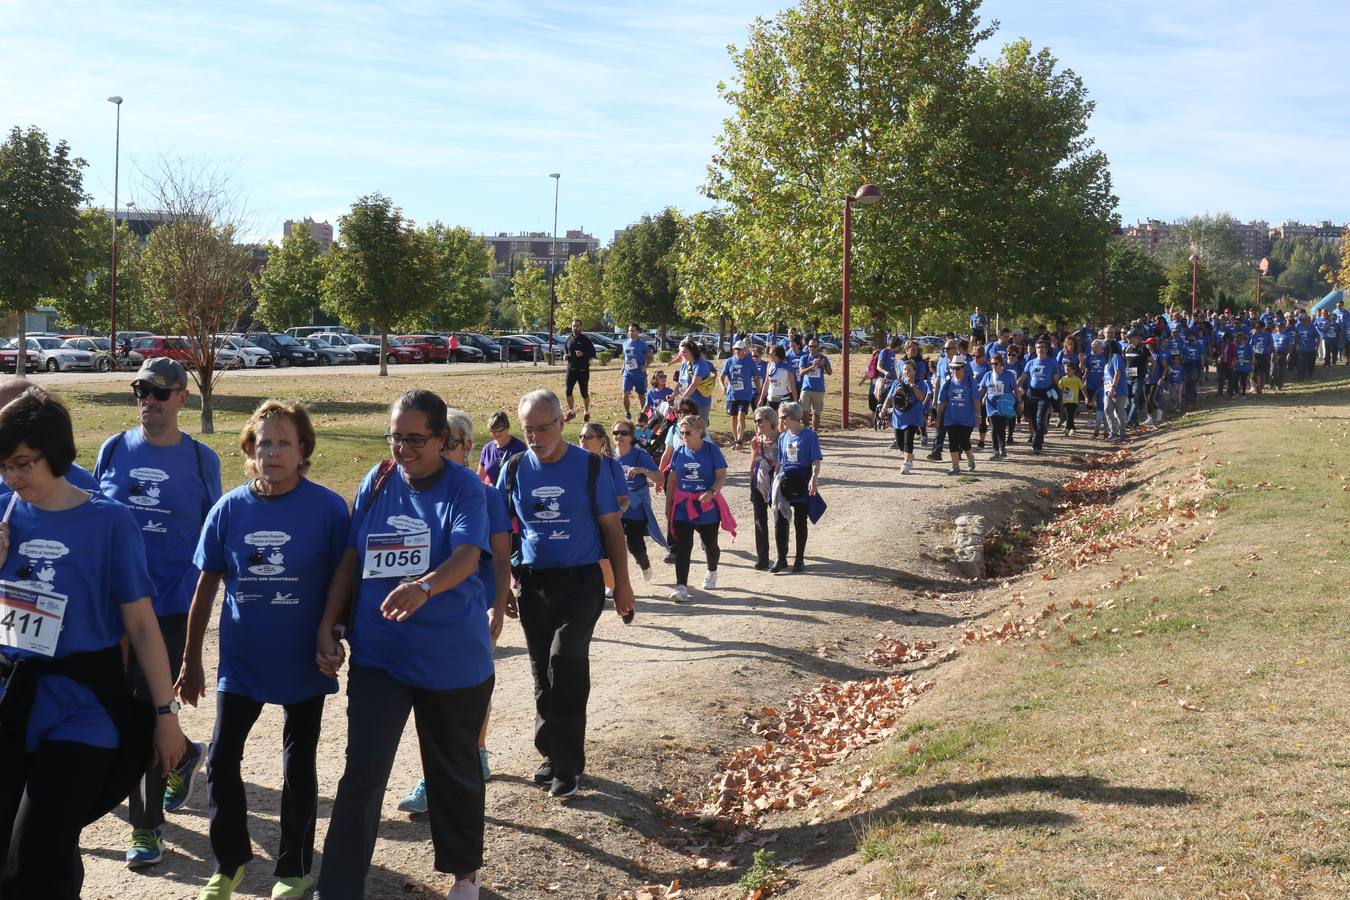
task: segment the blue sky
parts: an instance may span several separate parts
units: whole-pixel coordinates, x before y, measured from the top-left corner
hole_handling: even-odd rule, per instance
[[[487,232],[552,229],[553,171],[562,172],[559,229],[583,226],[606,243],[615,229],[669,204],[691,210],[707,205],[697,191],[724,112],[715,84],[732,73],[725,45],[743,42],[750,19],[775,12],[783,4],[735,0],[653,3],[531,0],[396,0],[370,4],[325,0],[192,3],[0,0],[0,126],[36,124],[89,160],[85,184],[99,204],[112,202],[114,109],[104,98],[122,94],[122,199],[136,201],[138,174],[163,154],[221,163],[245,197],[258,235],[279,236],[285,217],[337,218],[359,194],[383,190],[420,223],[437,219]],[[988,54],[1004,41],[1026,36],[1083,77],[1097,108],[1091,132],[1109,157],[1124,221],[1228,210],[1242,218],[1350,221],[1350,114],[1343,87],[1350,28],[1344,0],[1269,2],[1196,0],[1182,4],[1087,0],[987,0],[981,16],[1002,21]]]

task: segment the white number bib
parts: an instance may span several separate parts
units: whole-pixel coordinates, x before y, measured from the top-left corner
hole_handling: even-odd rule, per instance
[[[988,395],[997,397],[1003,394],[1004,385],[1001,380],[992,380],[989,384],[987,390]]]
[[[362,574],[362,578],[407,578],[422,575],[429,567],[429,531],[408,533],[368,534]]]
[[[626,366],[629,371],[635,371],[639,369],[639,361],[635,358],[630,357],[626,361]]]
[[[68,598],[66,596],[0,580],[0,645],[31,652],[48,657],[53,656],[59,639]]]

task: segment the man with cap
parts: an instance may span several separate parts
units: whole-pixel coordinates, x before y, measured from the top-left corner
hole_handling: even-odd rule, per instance
[[[93,473],[105,495],[129,508],[140,526],[153,587],[153,605],[168,653],[173,679],[178,678],[185,644],[187,614],[200,572],[192,561],[204,519],[221,495],[221,468],[217,453],[179,430],[178,418],[189,397],[186,371],[179,362],[165,357],[146,358],[131,383],[141,425],[110,437],[100,448]],[[162,861],[164,844],[161,834],[165,811],[174,811],[186,802],[205,754],[204,743],[189,742],[187,755],[165,777],[152,767],[128,799],[129,820],[133,830],[131,845],[126,854],[127,866],[136,870]],[[128,675],[137,696],[149,699],[149,690],[133,653],[128,662]]]
[[[813,337],[797,359],[798,374],[800,386],[800,401],[806,412],[805,425],[818,433],[821,429],[821,418],[823,414],[826,387],[825,376],[833,373],[829,358],[823,354],[819,340]]]
[[[750,342],[742,338],[733,344],[733,354],[724,361],[720,374],[720,380],[725,393],[727,412],[731,419],[736,450],[742,449],[746,416],[761,388],[759,369],[750,355]]]

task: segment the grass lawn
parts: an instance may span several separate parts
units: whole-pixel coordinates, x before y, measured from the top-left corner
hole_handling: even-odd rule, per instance
[[[1018,584],[1030,611],[1057,602],[1045,638],[971,648],[914,712],[916,719],[875,761],[877,771],[904,786],[859,832],[859,849],[876,867],[886,896],[1345,897],[1350,891],[1350,624],[1346,600],[1350,574],[1350,472],[1343,463],[1350,443],[1350,382],[1342,377],[1269,400],[1230,405],[1159,433],[1142,456],[1140,484],[1116,503],[1146,505],[1203,486],[1194,520],[1168,549],[1147,543],[1075,572],[1060,566]],[[1091,601],[1096,610],[1070,607],[1071,600]]]

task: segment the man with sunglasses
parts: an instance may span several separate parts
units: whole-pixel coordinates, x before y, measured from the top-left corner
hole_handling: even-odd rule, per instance
[[[93,474],[105,495],[129,508],[141,528],[153,589],[153,605],[168,653],[173,679],[179,676],[185,643],[187,614],[200,572],[192,560],[205,518],[221,494],[221,467],[217,454],[179,429],[179,415],[189,397],[186,371],[178,361],[163,357],[146,359],[131,383],[141,425],[107,439],[98,454]],[[205,755],[204,743],[189,742],[187,755],[165,776],[151,768],[128,800],[128,816],[133,832],[125,862],[134,869],[151,866],[163,860],[164,843],[160,833],[165,811],[175,811],[186,802]],[[134,693],[148,700],[150,693],[133,653],[127,666]]]

